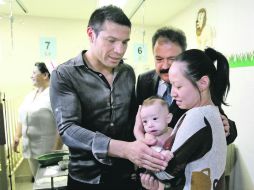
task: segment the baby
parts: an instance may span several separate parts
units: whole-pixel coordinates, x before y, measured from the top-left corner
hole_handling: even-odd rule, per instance
[[[169,148],[168,145],[171,137],[171,133],[172,129],[167,126],[170,122],[172,118],[172,114],[170,113],[169,112],[169,108],[167,102],[161,98],[156,96],[152,96],[152,97],[145,99],[139,111],[140,117],[144,128],[145,134],[145,139],[148,140],[156,140],[156,144],[150,147],[152,148],[158,152],[159,152],[166,156],[167,154],[170,159],[174,158],[173,157],[173,155],[169,150],[165,150]],[[167,180],[170,176],[166,172],[162,171],[163,172],[157,172],[153,174],[160,180]]]

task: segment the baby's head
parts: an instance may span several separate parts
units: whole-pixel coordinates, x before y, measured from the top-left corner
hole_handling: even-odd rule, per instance
[[[167,131],[168,124],[169,124],[172,118],[172,114],[170,113],[169,112],[169,108],[167,102],[161,98],[157,96],[152,96],[152,97],[145,99],[141,107],[140,114],[141,118],[144,128],[145,132],[149,133],[155,136],[159,136],[165,132]]]

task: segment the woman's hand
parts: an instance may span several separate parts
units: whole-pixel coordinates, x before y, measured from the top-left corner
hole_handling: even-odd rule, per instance
[[[145,136],[144,135],[145,132],[144,129],[140,115],[141,107],[141,105],[139,105],[138,111],[136,115],[136,118],[134,128],[134,135],[137,140],[143,140]]]
[[[141,181],[142,185],[145,189],[152,190],[158,190],[159,188],[159,181],[152,176],[152,175],[144,173],[141,173],[140,176]]]
[[[150,146],[155,145],[157,141],[156,138],[145,138],[145,133],[141,118],[140,113],[141,109],[141,105],[139,105],[139,108],[137,113],[136,118],[134,129],[134,135],[136,139],[142,141],[146,144]]]
[[[13,147],[14,152],[19,153],[18,148],[19,142],[20,144],[20,139],[22,136],[22,125],[19,121],[17,124],[17,126],[15,132],[14,139],[14,143],[12,147]]]
[[[14,137],[14,141],[13,148],[14,152],[19,153],[18,148],[18,147],[20,140],[18,137]]]

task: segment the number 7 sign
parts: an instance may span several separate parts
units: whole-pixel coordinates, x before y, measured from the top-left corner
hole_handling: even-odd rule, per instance
[[[56,39],[52,37],[41,37],[40,40],[40,55],[42,59],[46,59],[50,58],[51,59],[55,59],[56,57]]]

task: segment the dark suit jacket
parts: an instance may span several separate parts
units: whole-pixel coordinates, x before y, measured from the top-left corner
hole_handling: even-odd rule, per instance
[[[157,94],[157,91],[160,78],[159,77],[155,71],[156,70],[151,70],[153,71],[149,71],[138,76],[137,84],[136,89],[137,101],[139,105],[141,105],[145,99],[149,97]]]
[[[159,84],[160,79],[155,70],[150,70],[152,71],[149,71],[139,75],[138,78],[137,82],[136,91],[137,101],[138,105],[141,105],[145,99],[151,96],[157,95],[158,84]],[[183,110],[178,107],[175,101],[174,100],[170,106],[170,111],[173,115],[173,117],[170,123],[169,122],[169,126],[173,128],[177,122],[180,117],[187,111]],[[237,136],[237,132],[235,122],[231,120],[229,120],[230,130],[230,134],[227,138],[227,143],[229,144],[233,142]],[[224,111],[220,108],[220,112],[224,115],[225,115]]]

